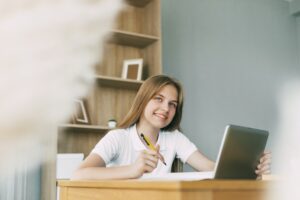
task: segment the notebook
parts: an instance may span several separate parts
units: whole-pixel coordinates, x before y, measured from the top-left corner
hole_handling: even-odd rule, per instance
[[[177,173],[155,174],[145,174],[139,179],[144,180],[188,180],[218,179],[256,179],[255,169],[259,162],[259,159],[264,151],[269,133],[265,130],[251,128],[233,125],[227,125],[224,133],[221,145],[219,151],[214,171],[202,172],[189,172]]]

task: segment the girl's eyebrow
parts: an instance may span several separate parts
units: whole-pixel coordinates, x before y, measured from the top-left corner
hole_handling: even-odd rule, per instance
[[[156,95],[164,98],[165,98],[165,96],[159,93],[159,94]],[[178,103],[178,101],[176,100],[172,100],[169,102]]]

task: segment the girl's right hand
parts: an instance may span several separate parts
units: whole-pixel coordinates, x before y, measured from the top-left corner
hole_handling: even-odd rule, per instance
[[[138,178],[142,176],[144,172],[152,172],[157,166],[158,162],[158,158],[159,156],[157,152],[152,150],[143,150],[139,155],[137,159],[131,166],[131,171],[133,175],[133,177]]]

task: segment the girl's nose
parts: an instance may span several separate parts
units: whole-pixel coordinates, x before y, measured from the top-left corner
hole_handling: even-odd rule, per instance
[[[161,106],[162,106],[163,110],[168,111],[169,111],[169,106],[168,102],[163,102]]]

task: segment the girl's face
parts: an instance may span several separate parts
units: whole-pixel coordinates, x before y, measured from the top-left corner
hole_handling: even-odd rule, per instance
[[[155,128],[160,129],[165,127],[170,124],[170,123],[173,119],[175,115],[178,102],[178,96],[177,89],[172,85],[166,85],[156,94],[154,96],[147,104],[142,115],[140,119],[141,124],[147,123],[145,124],[152,126],[152,128]]]

